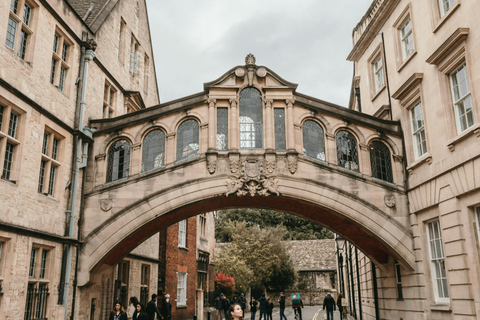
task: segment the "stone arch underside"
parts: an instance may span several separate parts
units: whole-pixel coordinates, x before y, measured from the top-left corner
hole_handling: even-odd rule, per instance
[[[79,285],[86,285],[90,278],[90,273],[104,264],[113,265],[138,245],[161,229],[193,215],[214,210],[239,207],[252,207],[273,209],[290,213],[312,220],[343,236],[362,251],[381,268],[391,256],[407,268],[413,270],[414,266],[413,239],[410,231],[396,220],[359,197],[311,180],[299,180],[287,176],[278,178],[278,189],[280,196],[272,195],[265,197],[260,196],[250,197],[225,196],[225,177],[214,177],[199,179],[160,191],[138,201],[116,213],[86,236],[80,254]]]

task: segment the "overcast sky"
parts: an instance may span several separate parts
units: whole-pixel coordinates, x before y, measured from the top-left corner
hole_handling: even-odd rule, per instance
[[[240,1],[234,0],[147,0],[157,78],[161,102],[163,103],[203,91],[203,84],[215,80],[235,66],[245,64],[245,56],[251,52],[256,58],[256,64],[266,66],[287,81],[298,84],[297,92],[347,107],[353,72],[353,63],[345,60],[352,48],[352,30],[364,15],[373,0],[244,0]]]

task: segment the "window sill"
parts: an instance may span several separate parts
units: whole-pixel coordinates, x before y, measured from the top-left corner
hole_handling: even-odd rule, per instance
[[[176,308],[179,309],[186,309],[187,307],[187,305],[177,305]]]
[[[447,144],[448,149],[452,152],[455,151],[455,145],[465,139],[474,134],[475,135],[479,138],[480,138],[480,124],[476,124],[471,127],[467,129],[454,138],[448,141]]]
[[[432,162],[432,157],[430,153],[427,153],[423,155],[416,161],[409,166],[407,166],[407,170],[410,176],[411,175],[413,174],[413,170],[425,162],[429,164],[433,163]]]
[[[410,54],[397,68],[397,72],[399,72],[410,62],[417,53],[416,49],[415,51]]]
[[[433,311],[450,312],[452,311],[450,304],[433,304],[435,305],[430,305],[430,309]]]
[[[9,180],[2,178],[1,177],[0,181],[2,181],[15,185],[17,185],[17,181],[15,180]]]
[[[178,246],[179,249],[183,249],[184,250],[189,251],[189,248],[184,246]]]
[[[438,20],[437,24],[433,30],[433,33],[436,33],[449,17],[457,10],[460,5],[460,1],[457,1],[455,5],[442,17]]]
[[[374,94],[372,98],[371,99],[372,103],[385,89],[386,87],[385,83],[382,88],[381,88],[375,93]]]

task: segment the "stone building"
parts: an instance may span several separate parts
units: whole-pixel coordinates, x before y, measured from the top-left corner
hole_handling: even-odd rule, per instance
[[[89,119],[118,117],[159,103],[151,42],[145,1],[101,1],[1,0],[0,5],[0,217],[0,319],[65,319],[73,313],[98,318],[108,313],[114,298],[124,301],[131,295],[141,296],[152,291],[156,286],[158,239],[153,238],[124,257],[110,273],[108,281],[99,281],[103,291],[101,296],[87,297],[84,303],[78,304],[77,275],[78,247],[81,243],[79,228],[97,228],[96,220],[83,224],[83,182],[89,179],[84,170],[89,146],[92,142],[92,131],[88,127]],[[107,208],[111,203],[102,203]]]
[[[353,31],[353,48],[347,59],[354,62],[354,74],[349,108],[380,118],[400,121],[403,129],[404,143],[405,184],[409,202],[410,227],[414,241],[415,267],[413,272],[391,257],[386,270],[375,268],[364,254],[348,245],[344,247],[344,280],[351,304],[349,310],[359,319],[480,319],[480,90],[480,61],[476,58],[480,53],[480,22],[476,15],[480,10],[480,2],[470,0],[439,0],[389,1],[375,0]]]

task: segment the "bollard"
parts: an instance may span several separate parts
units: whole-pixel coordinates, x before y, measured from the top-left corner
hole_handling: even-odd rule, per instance
[[[193,320],[197,320],[197,315],[196,314],[193,316]]]
[[[207,320],[210,320],[211,315],[211,311],[208,311],[207,314]]]

